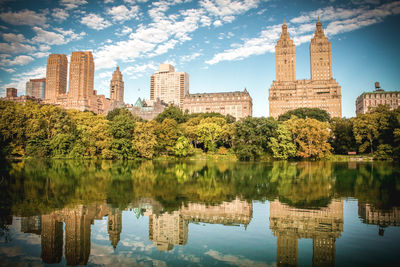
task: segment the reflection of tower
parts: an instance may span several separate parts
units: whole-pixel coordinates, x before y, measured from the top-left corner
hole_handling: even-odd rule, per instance
[[[90,245],[91,221],[94,217],[87,214],[90,210],[80,205],[78,208],[64,211],[66,227],[66,233],[65,256],[67,261],[67,265],[85,265],[87,264],[90,252]]]
[[[115,249],[120,239],[120,235],[122,230],[122,212],[118,209],[112,209],[112,213],[108,215],[108,230],[109,238],[114,249]]]
[[[365,203],[358,203],[358,213],[363,222],[363,223],[370,224],[379,225],[379,235],[384,235],[384,228],[388,226],[400,226],[400,207],[393,207],[389,209],[383,210],[384,209],[379,209],[369,204]]]
[[[159,250],[163,251],[172,249],[174,245],[185,245],[187,241],[188,235],[188,222],[183,219],[179,211],[174,211],[172,214],[166,213],[159,215],[151,215],[149,218],[149,239],[153,240]]]
[[[334,200],[325,208],[318,210],[292,208],[276,200],[270,203],[270,227],[274,234],[278,238],[277,261],[278,265],[282,266],[287,265],[297,265],[298,249],[297,239],[302,238],[313,238],[313,266],[325,265],[330,266],[335,264],[335,241],[340,235],[343,230],[343,202]]]
[[[41,257],[44,263],[50,264],[55,263],[59,263],[62,257],[63,239],[63,223],[56,221],[56,215],[52,214],[42,215],[41,218],[42,225],[41,226],[41,245],[42,249],[41,253]]]

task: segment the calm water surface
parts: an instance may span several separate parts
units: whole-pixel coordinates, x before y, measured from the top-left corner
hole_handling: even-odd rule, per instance
[[[302,266],[334,266],[400,265],[400,167],[393,163],[349,163],[309,162],[291,163],[284,162],[264,163],[194,162],[159,162],[67,161],[63,160],[45,161],[31,161],[2,163],[0,169],[0,266],[76,265],[151,266],[275,266],[297,265]]]

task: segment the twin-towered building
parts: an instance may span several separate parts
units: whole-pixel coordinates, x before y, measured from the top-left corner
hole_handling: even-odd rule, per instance
[[[275,47],[276,67],[276,81],[273,82],[269,90],[269,115],[275,118],[286,112],[300,107],[319,108],[327,111],[333,117],[342,117],[341,100],[341,88],[332,75],[332,65],[331,44],[323,32],[322,24],[318,18],[315,32],[310,45],[310,51],[311,79],[307,80],[296,80],[296,58],[295,45],[289,35],[285,21],[282,26],[282,33]]]
[[[122,74],[117,66],[110,84],[110,99],[102,95],[97,95],[97,91],[94,88],[94,76],[95,66],[92,53],[89,51],[79,51],[77,52],[72,52],[70,65],[68,91],[67,89],[68,58],[63,54],[53,54],[49,56],[46,71],[46,78],[45,103],[55,104],[67,108],[71,108],[83,111],[88,110],[97,113],[106,113],[114,108],[123,106],[124,86]]]

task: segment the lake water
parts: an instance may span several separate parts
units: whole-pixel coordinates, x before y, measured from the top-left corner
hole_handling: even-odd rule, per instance
[[[60,160],[46,161],[31,160],[22,162],[2,163],[0,175],[0,266],[74,265],[151,266],[312,266],[334,266],[400,265],[400,167],[394,163],[358,163],[303,162],[243,163],[195,161],[178,162],[158,161],[133,162],[111,161],[72,161]]]

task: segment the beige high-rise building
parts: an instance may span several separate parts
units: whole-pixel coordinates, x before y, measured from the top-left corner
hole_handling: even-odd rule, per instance
[[[68,60],[65,54],[51,54],[48,58],[46,71],[45,98],[46,102],[50,103],[54,103],[57,101],[57,97],[61,95],[66,93],[67,84],[67,80]]]
[[[276,60],[276,81],[273,82],[269,90],[269,115],[275,118],[287,111],[302,107],[315,108],[319,108],[325,110],[333,117],[342,117],[341,106],[341,88],[337,81],[332,78],[332,67],[331,44],[325,35],[320,20],[318,19],[315,32],[310,45],[310,53],[311,79],[296,80],[296,66],[295,47],[288,33],[286,22],[283,23],[281,36],[275,48]]]
[[[89,109],[89,98],[93,95],[94,85],[94,65],[93,56],[90,51],[83,52],[79,51],[77,52],[72,52],[70,65],[69,82],[68,97],[70,97],[74,105],[79,109]]]
[[[173,104],[179,107],[182,107],[184,98],[189,92],[189,74],[182,72],[176,72],[173,66],[169,64],[159,64],[159,71],[151,75],[150,96],[150,101],[155,101],[158,99],[168,104]]]
[[[29,96],[41,99],[44,99],[45,95],[45,87],[46,79],[44,78],[40,79],[30,79],[26,84],[26,95]]]
[[[118,65],[112,76],[112,79],[110,83],[110,99],[113,100],[117,101],[117,104],[121,106],[124,104],[124,85],[122,73],[120,71]]]

